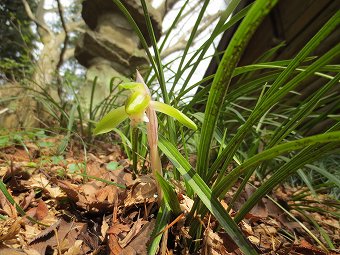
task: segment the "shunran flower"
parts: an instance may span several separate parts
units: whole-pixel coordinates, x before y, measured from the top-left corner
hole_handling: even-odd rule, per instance
[[[185,126],[193,130],[197,130],[196,124],[180,111],[169,105],[161,102],[151,100],[151,96],[150,92],[148,88],[145,84],[139,73],[137,72],[137,82],[133,82],[125,83],[119,85],[120,88],[125,89],[131,90],[131,95],[126,99],[125,105],[112,110],[101,119],[97,124],[94,130],[94,134],[101,134],[106,133],[112,130],[122,122],[128,118],[130,119],[132,126],[135,126],[142,122],[149,122],[149,118],[147,109],[156,111],[161,112],[170,116],[176,119]]]

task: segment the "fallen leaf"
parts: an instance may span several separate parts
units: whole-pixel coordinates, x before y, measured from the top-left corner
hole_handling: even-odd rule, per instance
[[[147,221],[145,221],[142,219],[138,219],[133,225],[129,232],[123,240],[119,241],[120,246],[123,248],[138,234],[142,227]]]
[[[9,218],[5,220],[0,220],[0,242],[3,241],[14,239],[19,232],[21,227],[21,218],[11,219],[13,218]]]
[[[38,203],[38,205],[36,209],[35,217],[38,221],[42,221],[48,214],[49,211],[47,206],[44,201],[40,199]]]
[[[26,255],[26,253],[17,249],[15,249],[8,247],[5,245],[0,243],[0,255]]]
[[[0,205],[2,210],[11,218],[15,218],[17,217],[17,213],[16,209],[7,199],[3,192],[0,192]]]
[[[125,207],[128,207],[137,204],[145,203],[146,202],[151,203],[155,202],[155,194],[157,194],[157,190],[155,180],[152,178],[148,176],[141,176],[135,180],[135,182],[131,189],[129,191],[127,197],[124,202],[125,203]]]
[[[105,217],[103,217],[101,228],[101,235],[100,237],[101,241],[104,241],[106,234],[109,228],[109,226],[107,222],[106,221]]]
[[[207,228],[204,233],[204,242],[205,246],[203,248],[206,254],[218,255],[219,254],[230,254],[227,250],[225,246],[224,240],[222,238],[218,233],[213,232],[211,228]],[[234,244],[233,247],[235,246]]]
[[[122,224],[118,223],[114,223],[116,224],[113,224],[107,232],[107,234],[110,234],[117,235],[123,232],[127,232],[130,231],[130,227],[127,225]]]
[[[112,255],[121,254],[122,248],[119,244],[118,241],[117,237],[114,234],[110,234],[109,237],[108,243],[110,251],[110,255]]]
[[[154,228],[155,224],[155,220],[151,220],[151,221],[144,224],[142,228],[139,232],[137,236],[129,243],[129,245],[124,248],[121,253],[123,255],[123,254],[128,255],[133,254],[146,255],[147,253],[147,244],[149,243],[152,231]]]
[[[255,236],[249,236],[247,237],[249,241],[253,244],[258,245],[260,244],[260,239]]]
[[[82,240],[76,240],[73,246],[68,249],[64,254],[65,255],[77,255],[81,254],[81,246],[83,242]]]

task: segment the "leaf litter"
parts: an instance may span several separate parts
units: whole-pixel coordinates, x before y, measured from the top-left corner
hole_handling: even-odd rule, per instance
[[[24,216],[0,191],[0,255],[19,254],[37,255],[42,254],[72,255],[81,254],[147,254],[147,245],[150,241],[157,213],[157,192],[155,181],[151,175],[142,175],[134,180],[131,173],[131,163],[124,155],[119,146],[114,146],[101,143],[85,155],[80,146],[73,145],[70,150],[62,155],[57,154],[60,137],[47,137],[33,143],[27,143],[26,147],[11,145],[0,150],[0,177],[14,200],[24,211]],[[339,254],[339,250],[334,249],[329,253],[325,252],[315,241],[303,231],[300,225],[290,219],[285,212],[269,199],[263,198],[246,216],[239,225],[244,234],[260,254]],[[200,220],[204,229],[203,241],[199,254],[243,254],[225,232],[221,230],[213,217],[209,215]],[[181,218],[165,231],[169,246],[165,250],[167,254],[189,254],[187,247],[181,247],[180,238],[189,238],[188,229],[184,224],[185,220]],[[313,217],[336,245],[340,244],[340,228],[338,219],[322,213],[305,211],[308,217]],[[290,212],[300,219],[317,237],[323,240],[319,231],[303,218],[299,210],[295,210],[290,198],[297,190],[286,186],[277,189],[273,195],[291,209]],[[255,190],[248,184],[240,197],[235,203],[230,213],[232,217]],[[194,201],[177,189],[178,196],[184,216],[191,208]],[[222,202],[226,209],[233,195],[231,191]],[[55,145],[46,147],[37,146],[46,143]],[[324,200],[330,199],[325,196]]]

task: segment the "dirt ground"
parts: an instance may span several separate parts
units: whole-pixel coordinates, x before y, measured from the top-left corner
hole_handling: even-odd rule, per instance
[[[130,171],[131,163],[118,146],[99,142],[89,147],[85,153],[83,147],[72,143],[63,155],[58,155],[56,149],[63,137],[50,137],[33,142],[28,142],[23,145],[10,145],[0,150],[0,178],[6,186],[5,188],[20,208],[13,205],[4,192],[0,192],[0,255],[35,254],[64,254],[68,255],[87,254],[146,254],[158,209],[155,181],[150,175],[142,175],[134,180]],[[296,208],[320,208],[330,211],[335,210],[326,205],[333,203],[326,194],[316,199],[310,196],[304,197],[303,201],[292,203],[289,198],[298,192],[300,188],[294,188],[284,185],[276,190],[272,196],[300,222],[295,221],[269,198],[262,199],[240,224],[241,230],[260,254],[339,254],[340,236],[340,227],[336,212],[324,213],[320,210],[304,210],[305,216]],[[214,218],[209,215],[200,220],[203,226],[204,234],[198,254],[243,254],[223,230],[219,228]],[[190,237],[184,223],[185,216],[184,210],[180,217],[174,218],[172,224],[165,230],[167,246],[165,254],[190,254],[186,247],[182,246],[181,239]],[[248,185],[231,212],[232,216],[255,189]],[[182,207],[190,211],[193,201],[178,188],[177,193]],[[233,195],[231,191],[221,203],[227,207],[229,199]],[[326,240],[328,235],[335,247],[328,247]],[[322,246],[313,239],[312,235],[321,240]],[[339,201],[333,201],[334,207],[339,206]],[[306,215],[318,224],[306,220]],[[329,251],[325,251],[325,246]]]

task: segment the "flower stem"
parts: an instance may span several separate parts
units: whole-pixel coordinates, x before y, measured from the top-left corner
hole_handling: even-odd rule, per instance
[[[135,179],[138,174],[137,165],[137,155],[138,137],[138,130],[137,126],[132,126],[132,151],[133,169],[133,179]]]

